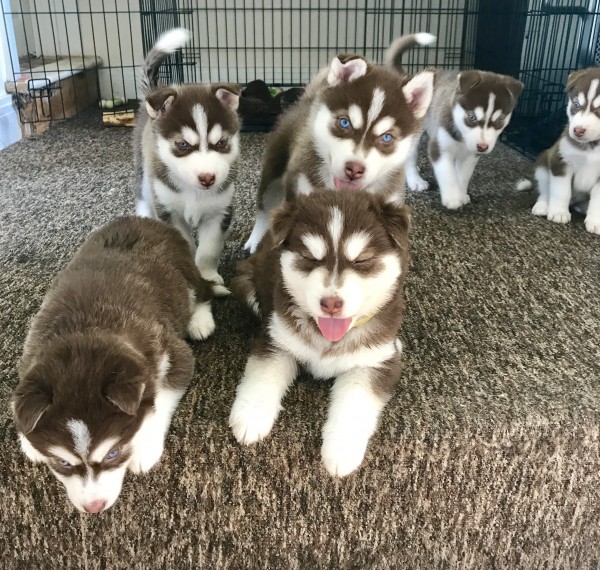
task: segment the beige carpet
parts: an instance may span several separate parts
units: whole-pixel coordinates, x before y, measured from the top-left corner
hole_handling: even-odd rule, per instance
[[[600,557],[600,237],[586,234],[580,215],[565,227],[532,217],[533,193],[516,193],[513,182],[530,171],[531,163],[503,146],[480,163],[472,182],[472,204],[455,214],[442,209],[435,191],[409,196],[414,222],[405,326],[401,333],[405,348],[405,364],[397,393],[387,408],[360,470],[343,481],[332,480],[320,464],[320,431],[326,411],[329,385],[304,378],[291,389],[271,437],[253,448],[239,447],[227,426],[228,413],[256,326],[242,304],[231,298],[214,303],[218,329],[212,338],[195,346],[197,365],[194,381],[175,416],[162,463],[147,476],[128,476],[121,499],[101,516],[80,515],[70,505],[60,484],[42,467],[28,463],[18,447],[7,402],[17,381],[15,368],[29,319],[38,309],[49,282],[93,228],[132,209],[130,130],[102,130],[96,117],[57,124],[40,139],[24,141],[0,153],[0,435],[4,446],[0,466],[0,566],[7,569],[223,568],[234,569],[433,569],[598,568]],[[265,140],[263,135],[244,135],[235,225],[222,260],[222,273],[229,280],[253,221],[253,199]]]

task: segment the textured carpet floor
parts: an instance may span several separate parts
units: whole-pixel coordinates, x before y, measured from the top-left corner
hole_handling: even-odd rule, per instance
[[[254,320],[234,297],[214,302],[218,330],[208,341],[196,344],[197,365],[193,383],[175,415],[162,463],[147,476],[128,476],[120,500],[102,516],[81,515],[72,508],[61,485],[42,467],[30,464],[20,452],[7,403],[17,380],[15,369],[30,317],[37,311],[50,280],[94,227],[132,210],[130,129],[103,130],[96,119],[79,119],[59,124],[37,140],[27,140],[0,152],[0,436],[4,445],[0,467],[0,552],[2,568],[36,569],[169,568],[294,569],[597,568],[600,557],[600,353],[600,237],[585,233],[581,216],[565,227],[531,216],[534,194],[514,191],[514,181],[530,173],[531,163],[503,146],[480,163],[472,182],[472,204],[457,213],[443,210],[435,191],[408,196],[413,212],[411,272],[408,279],[402,380],[359,471],[341,482],[330,478],[320,464],[320,431],[326,412],[329,385],[304,378],[291,389],[271,437],[252,448],[239,447],[227,426],[227,417],[254,332]],[[235,222],[222,259],[222,273],[229,281],[253,220],[253,202],[265,136],[245,134]]]

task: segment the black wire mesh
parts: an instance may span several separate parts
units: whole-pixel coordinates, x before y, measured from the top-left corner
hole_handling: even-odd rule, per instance
[[[435,45],[406,53],[404,65],[410,74],[428,66],[469,69],[475,67],[515,75],[527,85],[504,139],[529,155],[552,143],[565,123],[564,82],[569,72],[582,66],[600,64],[599,26],[600,0],[318,0],[2,0],[2,19],[7,32],[14,74],[6,89],[14,94],[22,122],[41,122],[79,114],[103,100],[114,106],[122,102],[122,108],[134,107],[138,98],[136,76],[143,57],[160,33],[177,25],[191,30],[192,42],[168,60],[161,72],[164,82],[232,82],[244,84],[259,78],[271,86],[283,88],[303,84],[338,52],[357,52],[379,62],[392,39],[408,32],[429,31],[439,37]]]

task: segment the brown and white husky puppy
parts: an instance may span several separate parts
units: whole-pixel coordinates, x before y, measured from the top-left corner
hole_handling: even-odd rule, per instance
[[[479,70],[459,71],[447,71],[435,69],[433,100],[423,120],[423,129],[429,136],[429,155],[441,196],[442,205],[450,209],[457,209],[469,203],[468,185],[480,157],[491,153],[500,135],[508,124],[523,86],[521,82],[509,76]],[[406,183],[412,191],[425,191],[429,185],[420,175],[417,164],[420,135],[415,141],[406,166]],[[388,50],[387,59],[392,65],[398,65],[398,48],[394,43]]]
[[[404,166],[415,137],[420,131],[420,122],[430,103],[433,90],[433,72],[424,71],[411,78],[391,66],[376,65],[357,55],[344,54],[336,56],[328,67],[320,71],[310,83],[300,101],[283,115],[268,142],[258,191],[256,220],[251,236],[244,247],[253,252],[268,228],[270,212],[286,198],[308,193],[314,188],[357,190],[385,194],[388,198],[404,201]],[[399,38],[395,44],[398,58],[408,47],[430,45],[436,38],[430,34],[420,33]]]
[[[201,278],[185,240],[175,229],[157,220],[129,217],[112,222],[92,234],[54,281],[28,333],[19,370],[20,380],[13,396],[13,410],[23,451],[32,461],[45,463],[56,478],[64,484],[71,502],[81,511],[97,513],[109,508],[118,498],[126,469],[138,473],[147,471],[158,462],[163,452],[165,436],[172,416],[191,379],[194,365],[193,353],[183,337],[204,338],[214,331],[214,322],[211,311],[212,284]]]
[[[569,99],[567,107],[568,124],[560,137],[553,146],[541,154],[536,163],[535,175],[538,185],[539,197],[532,210],[533,215],[544,216],[549,220],[559,223],[568,223],[571,217],[569,209],[571,204],[582,203],[587,205],[585,224],[587,231],[600,235],[600,67],[594,67],[576,71],[570,74],[567,80],[566,89]]]
[[[406,206],[387,201],[384,194],[319,190],[287,202],[274,214],[270,232],[265,235],[255,254],[240,263],[232,288],[262,319],[262,329],[249,358],[230,415],[229,423],[237,440],[247,445],[268,436],[279,412],[283,397],[302,367],[318,378],[335,378],[327,420],[323,430],[322,459],[331,475],[346,476],[360,465],[382,410],[390,398],[399,379],[401,346],[397,336],[403,317],[403,286],[407,271],[409,211]]]
[[[169,55],[185,45],[190,35],[185,29],[177,28],[162,35],[147,56],[142,68],[141,85],[145,104],[141,106],[136,122],[135,143],[136,173],[136,211],[138,215],[158,218],[171,224],[181,231],[195,253],[196,264],[204,277],[222,285],[224,281],[218,273],[218,263],[232,215],[232,202],[234,191],[235,166],[239,155],[239,135],[240,125],[236,111],[239,101],[238,88],[230,85],[158,85],[158,68]]]

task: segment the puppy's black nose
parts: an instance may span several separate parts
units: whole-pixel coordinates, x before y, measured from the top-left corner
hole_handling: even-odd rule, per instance
[[[214,174],[210,173],[201,173],[198,177],[198,179],[201,185],[205,188],[210,188],[214,183],[216,178]]]

